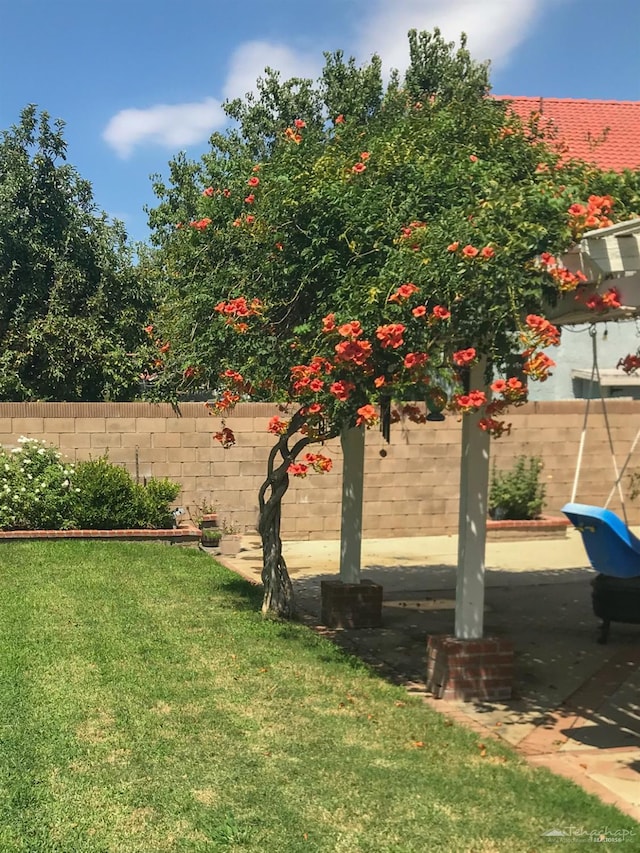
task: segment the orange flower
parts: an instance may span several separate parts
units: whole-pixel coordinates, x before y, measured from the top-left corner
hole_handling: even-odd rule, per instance
[[[357,341],[343,341],[335,346],[336,358],[336,362],[340,363],[345,362],[352,362],[359,366],[363,366],[371,356],[372,352],[372,347],[370,342],[365,340]]]
[[[405,283],[400,286],[395,293],[390,296],[388,301],[395,302],[403,301],[411,297],[411,295],[420,289],[413,283]]]
[[[470,155],[470,157],[469,158],[472,163],[474,163],[478,161],[478,157],[475,155]]]
[[[362,161],[365,161],[369,159],[371,155],[370,154],[369,152],[365,151],[363,152],[361,152],[360,157]]]
[[[329,332],[334,331],[336,327],[335,320],[335,314],[331,313],[326,316],[322,319],[323,326],[322,332]]]
[[[343,114],[339,114],[334,120],[334,124],[341,124],[345,122],[345,118]]]
[[[270,420],[268,424],[267,431],[274,434],[281,435],[285,433],[290,422],[282,420],[277,416],[273,416]]]
[[[386,348],[390,347],[396,349],[403,345],[404,341],[402,337],[406,327],[402,324],[389,324],[380,326],[376,331],[376,337],[380,340],[382,348]]]
[[[413,316],[417,318],[422,317],[426,314],[427,308],[426,310],[426,306],[422,305],[417,307],[413,309],[412,308],[412,312]]]
[[[537,343],[543,346],[557,346],[560,342],[560,333],[559,329],[545,318],[538,315],[531,314],[526,317],[525,322],[528,328],[533,332],[533,336]],[[530,337],[525,333],[524,338],[526,339]]]
[[[296,144],[300,144],[302,140],[302,135],[294,130],[289,126],[285,131],[285,137],[290,140],[295,142]]]
[[[433,309],[432,313],[435,318],[441,320],[445,320],[450,318],[451,312],[446,308],[437,304]]]
[[[248,204],[253,204],[255,200],[255,197],[253,193],[252,193],[245,197],[244,201]]]
[[[196,221],[189,222],[190,226],[196,230],[201,231],[205,230],[212,220],[209,218],[203,218]]]
[[[473,258],[477,256],[479,252],[479,250],[471,245],[468,245],[463,248],[462,253],[465,257],[469,258]]]
[[[383,386],[386,382],[386,380],[384,376],[379,376],[374,379],[374,384],[376,388],[379,388]]]
[[[621,299],[619,290],[615,287],[611,287],[602,297],[602,303],[604,307],[613,309],[621,306],[620,298]]]
[[[328,457],[322,454],[306,453],[304,457],[304,461],[313,467],[314,470],[319,473],[324,473],[330,471],[332,468],[332,460]]]
[[[476,410],[485,404],[487,401],[485,393],[479,390],[471,390],[468,394],[460,395],[454,398],[455,406],[464,412],[471,412]]]
[[[366,165],[362,162],[357,162],[352,168],[352,172],[358,174],[363,173],[366,169]]]
[[[251,187],[257,187],[260,183],[260,179],[256,176],[254,175],[248,179],[247,184]]]
[[[246,223],[249,225],[253,224],[255,221],[255,217],[252,215],[247,215],[245,219]]]
[[[452,357],[453,363],[460,367],[464,367],[472,363],[476,358],[476,350],[471,347],[466,349],[455,352]]]
[[[355,390],[355,385],[349,381],[340,380],[331,384],[329,388],[330,393],[334,395],[339,401],[344,402],[348,400],[353,390]]]
[[[356,421],[356,426],[359,426],[363,424],[371,425],[378,419],[374,405],[368,404],[361,407],[357,410],[358,417]]]
[[[291,463],[287,469],[287,473],[293,476],[304,478],[308,471],[308,466],[304,464],[300,463]]]
[[[427,363],[428,359],[428,355],[425,353],[408,353],[404,359],[404,367],[408,369],[415,369],[420,367]]]
[[[238,372],[231,369],[226,369],[221,375],[222,377],[230,380],[237,384],[243,384],[244,380],[243,376]]]
[[[555,362],[542,352],[536,352],[524,363],[523,372],[528,375],[539,381],[544,381],[548,378],[550,369],[555,366]]]
[[[294,126],[298,129],[302,129],[306,127],[306,123],[304,120],[300,119],[295,119],[294,122]]]
[[[208,187],[203,190],[202,195],[208,197],[210,197],[214,195],[214,190],[212,187]]]
[[[492,259],[495,255],[495,250],[490,246],[485,246],[480,253],[482,257],[486,259]]]
[[[459,241],[455,241],[447,246],[447,251],[452,252],[456,252],[458,249],[460,244]]]
[[[235,444],[235,437],[233,432],[230,428],[226,427],[220,431],[214,434],[213,438],[218,441],[222,444],[223,448],[227,449]]]
[[[338,327],[338,331],[341,336],[354,339],[360,336],[363,331],[359,321],[351,321]]]
[[[231,195],[231,191],[228,189],[224,189],[222,193],[225,198],[229,198]]]

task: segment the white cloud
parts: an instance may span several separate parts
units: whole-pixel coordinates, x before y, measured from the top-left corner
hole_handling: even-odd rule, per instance
[[[351,39],[351,44],[341,45],[348,54],[352,53],[363,63],[375,52],[381,56],[387,74],[392,67],[404,72],[409,60],[407,34],[410,29],[429,30],[439,27],[446,39],[458,42],[461,32],[468,34],[469,49],[478,60],[491,59],[494,67],[505,66],[516,49],[528,36],[546,6],[575,0],[349,0],[352,5],[366,7],[366,13],[353,19],[364,22]],[[113,116],[104,131],[103,138],[123,158],[128,157],[135,147],[143,143],[157,144],[173,149],[205,141],[214,129],[224,126],[226,119],[219,100],[208,98],[200,102],[171,105],[157,105],[144,109],[125,109]],[[256,82],[267,66],[279,71],[281,81],[293,77],[318,78],[324,59],[317,50],[311,51],[265,40],[254,40],[240,44],[232,54],[221,94],[222,99],[240,97],[256,90]]]
[[[231,58],[228,72],[223,89],[223,96],[230,99],[243,96],[250,92],[256,92],[256,78],[263,76],[265,68],[269,67],[280,72],[280,79],[284,81],[294,77],[316,79],[322,67],[322,56],[311,55],[282,44],[265,41],[250,41],[242,44],[236,49]]]
[[[367,59],[374,53],[379,53],[387,73],[391,68],[406,69],[409,60],[407,34],[410,29],[429,30],[438,27],[446,39],[458,42],[461,32],[467,33],[469,49],[475,58],[481,60],[491,59],[494,67],[504,66],[520,43],[525,40],[536,20],[546,5],[564,0],[392,0],[375,0],[370,7],[363,27],[357,38],[357,54],[361,61]]]
[[[225,117],[219,101],[213,98],[208,98],[200,102],[166,105],[162,104],[143,109],[124,109],[111,118],[103,133],[103,138],[123,158],[129,157],[135,147],[143,143],[150,143],[174,149],[205,141],[215,129],[224,125]]]

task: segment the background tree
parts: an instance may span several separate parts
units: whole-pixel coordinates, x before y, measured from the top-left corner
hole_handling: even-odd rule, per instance
[[[47,114],[30,105],[22,111],[19,124],[2,133],[0,140],[0,400],[81,400],[130,399],[137,391],[145,337],[142,330],[153,303],[147,279],[135,268],[133,254],[121,224],[110,224],[105,214],[96,212],[90,185],[67,162],[62,121],[51,123]]]
[[[227,105],[237,128],[211,138],[211,149],[197,165],[180,156],[171,165],[170,185],[156,184],[161,203],[150,215],[159,251],[155,263],[170,285],[155,339],[165,355],[158,385],[218,395],[216,410],[222,413],[244,395],[282,401],[290,413],[269,426],[277,437],[260,497],[260,524],[264,553],[265,608],[287,616],[291,609],[291,592],[279,538],[280,505],[290,476],[328,467],[323,454],[296,461],[312,442],[321,442],[356,424],[373,424],[380,413],[385,432],[395,416],[390,402],[438,399],[460,412],[484,410],[483,427],[496,435],[508,427],[499,416],[505,404],[524,400],[522,381],[509,373],[494,389],[499,400],[490,404],[482,389],[464,389],[464,369],[483,357],[494,372],[519,362],[531,378],[546,378],[551,363],[539,348],[557,340],[557,332],[540,315],[543,305],[569,289],[580,299],[581,276],[560,268],[553,256],[567,247],[589,223],[578,204],[605,225],[614,200],[594,195],[602,176],[581,163],[561,161],[561,153],[535,119],[525,126],[508,114],[503,103],[487,98],[487,68],[473,62],[465,48],[446,43],[438,34],[410,34],[411,64],[402,84],[396,75],[384,86],[377,57],[361,69],[338,53],[328,56],[321,80],[280,82],[276,73],[267,71],[256,96]],[[409,404],[404,415],[424,420],[423,411]],[[226,428],[217,435],[227,445],[234,439]]]

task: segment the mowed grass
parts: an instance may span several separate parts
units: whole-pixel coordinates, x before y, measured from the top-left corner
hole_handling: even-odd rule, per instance
[[[569,826],[640,830],[638,825],[568,782],[527,766],[504,746],[488,741],[482,751],[477,736],[448,722],[302,626],[263,620],[258,612],[260,594],[199,551],[161,545],[127,543],[3,543],[0,551],[0,852],[151,853],[158,851],[339,851],[346,853],[397,851],[543,851],[550,847],[542,832]]]

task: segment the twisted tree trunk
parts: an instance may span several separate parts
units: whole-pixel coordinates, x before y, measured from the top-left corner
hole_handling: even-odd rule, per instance
[[[262,540],[263,558],[262,580],[264,588],[264,595],[262,609],[263,614],[269,614],[288,619],[294,615],[295,609],[293,589],[282,550],[281,529],[281,503],[289,485],[288,467],[310,443],[335,437],[334,433],[311,438],[307,436],[299,437],[293,446],[289,447],[289,442],[305,422],[305,418],[297,411],[291,418],[286,432],[281,435],[269,455],[267,477],[259,492],[259,532]]]
[[[288,620],[294,613],[294,595],[285,560],[282,553],[281,526],[281,503],[289,485],[288,467],[311,440],[306,437],[299,439],[293,447],[289,449],[289,441],[302,423],[302,418],[297,414],[292,417],[286,433],[280,436],[278,442],[269,453],[267,477],[259,492],[259,532],[262,540],[263,558],[262,580],[264,588],[262,611]]]

